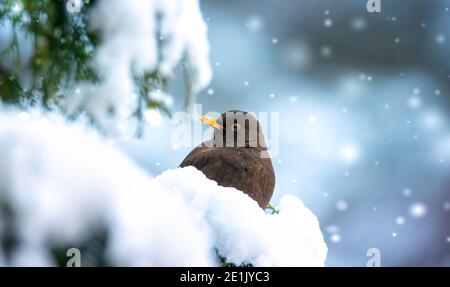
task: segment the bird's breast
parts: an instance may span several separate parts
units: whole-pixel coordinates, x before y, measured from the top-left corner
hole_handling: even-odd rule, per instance
[[[275,180],[272,164],[270,158],[262,158],[259,149],[253,148],[225,148],[203,147],[198,147],[191,152],[182,163],[180,167],[191,165],[202,171],[208,178],[215,181],[220,185],[226,187],[233,187],[242,191],[258,202],[261,207],[265,207],[272,196]]]

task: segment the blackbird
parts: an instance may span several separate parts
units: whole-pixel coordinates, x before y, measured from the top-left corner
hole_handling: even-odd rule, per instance
[[[179,167],[193,166],[200,170],[210,179],[215,181],[220,185],[226,187],[233,187],[244,192],[257,202],[259,206],[263,209],[267,207],[274,191],[275,181],[275,176],[271,160],[266,147],[263,134],[259,123],[256,118],[249,113],[235,110],[232,110],[224,113],[216,119],[211,118],[201,115],[200,120],[214,128],[214,135],[212,140],[206,141],[201,144],[191,151],[181,163]]]

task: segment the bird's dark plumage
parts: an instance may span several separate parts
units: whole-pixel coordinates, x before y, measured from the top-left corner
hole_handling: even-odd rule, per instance
[[[216,121],[217,125],[213,139],[203,143],[190,152],[180,165],[180,167],[193,166],[200,170],[210,179],[214,180],[220,185],[226,187],[234,187],[242,191],[247,194],[257,202],[261,208],[266,208],[273,194],[275,183],[275,176],[272,165],[272,161],[268,155],[267,150],[261,128],[258,121],[249,113],[238,111],[230,111],[221,115]]]

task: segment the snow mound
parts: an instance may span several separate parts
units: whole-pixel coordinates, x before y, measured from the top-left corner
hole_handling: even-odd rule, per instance
[[[0,243],[0,265],[14,266],[59,265],[63,264],[55,251],[59,249],[80,248],[82,265],[102,265],[96,257],[104,257],[103,264],[117,266],[215,266],[219,264],[216,252],[233,264],[249,263],[259,266],[324,266],[327,250],[316,218],[295,196],[283,196],[279,206],[279,214],[269,215],[259,208],[256,202],[238,190],[219,186],[193,167],[180,168],[167,171],[153,179],[115,147],[113,143],[104,139],[81,124],[69,124],[56,114],[44,115],[38,112],[0,112]],[[102,229],[106,239],[100,242],[95,236]],[[92,253],[92,245],[102,252]]]

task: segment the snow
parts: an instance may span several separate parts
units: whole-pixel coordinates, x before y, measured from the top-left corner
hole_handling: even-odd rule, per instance
[[[113,133],[119,132],[118,126],[127,120],[137,105],[137,97],[133,96],[135,92],[133,75],[149,71],[158,71],[162,76],[173,77],[177,66],[185,55],[187,61],[186,67],[192,87],[192,92],[196,93],[205,88],[211,80],[212,74],[209,62],[209,46],[207,36],[207,27],[202,17],[198,0],[132,0],[128,1],[114,0],[100,0],[96,5],[89,16],[91,27],[102,34],[102,42],[95,56],[95,63],[102,80],[99,84],[79,83],[69,94],[69,99],[66,104],[66,111],[70,115],[82,110],[94,117],[101,127],[107,131]]]
[[[149,93],[149,98],[158,103],[162,104],[167,107],[172,107],[173,105],[173,98],[168,94],[158,89]]]
[[[221,187],[193,167],[171,169],[154,178],[150,176],[127,157],[110,141],[103,138],[82,123],[68,123],[55,113],[45,115],[38,111],[21,112],[0,110],[0,203],[11,206],[14,216],[13,223],[17,231],[18,244],[10,257],[5,257],[6,251],[0,247],[0,265],[15,266],[51,266],[57,264],[50,251],[56,246],[78,247],[81,241],[89,240],[91,234],[102,227],[109,231],[105,247],[107,262],[115,266],[218,266],[215,250],[228,261],[238,265],[245,262],[260,266],[324,266],[327,250],[316,216],[296,197],[286,194],[280,201],[278,214],[267,214],[249,197],[236,189]],[[8,221],[0,204],[0,241],[3,237]]]

